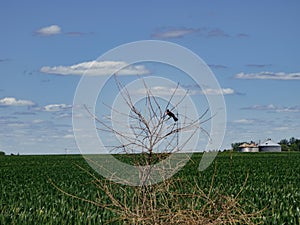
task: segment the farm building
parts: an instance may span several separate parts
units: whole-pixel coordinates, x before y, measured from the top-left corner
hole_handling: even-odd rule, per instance
[[[239,148],[239,152],[259,152],[259,149],[257,144],[253,143],[249,144],[248,143],[244,143],[240,145]]]
[[[259,151],[262,152],[281,152],[281,146],[278,144],[274,142],[270,139],[268,139],[268,140],[260,144],[259,144],[258,148],[259,146]]]

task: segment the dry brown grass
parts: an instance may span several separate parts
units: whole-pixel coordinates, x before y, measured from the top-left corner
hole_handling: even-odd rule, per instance
[[[239,197],[247,181],[247,176],[239,192],[234,196],[222,195],[222,191],[214,187],[214,180],[215,172],[212,178],[210,186],[206,192],[198,186],[196,179],[191,183],[179,178],[173,178],[151,186],[132,187],[128,186],[120,185],[108,180],[99,179],[85,169],[81,167],[79,167],[92,177],[92,183],[98,188],[98,199],[90,200],[65,192],[52,182],[55,187],[66,195],[88,202],[96,206],[112,212],[117,216],[108,220],[106,224],[139,224],[143,225],[166,224],[204,225],[227,224],[257,224],[261,217],[262,211],[253,207],[251,211],[255,213],[247,213],[246,206],[240,204]],[[189,188],[189,192],[185,191]]]

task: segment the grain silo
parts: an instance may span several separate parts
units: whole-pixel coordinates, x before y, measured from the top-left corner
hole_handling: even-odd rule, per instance
[[[253,143],[249,144],[248,143],[244,143],[240,145],[239,148],[239,152],[259,152],[259,148],[258,148],[257,144]]]
[[[274,142],[270,139],[266,139],[268,140],[260,144],[259,145],[259,151],[262,152],[281,152],[281,146],[278,144]]]

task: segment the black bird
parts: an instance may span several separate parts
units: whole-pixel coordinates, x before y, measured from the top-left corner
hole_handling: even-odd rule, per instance
[[[166,110],[166,115],[167,115],[173,118],[175,122],[179,120],[178,119],[170,110],[169,112],[169,109]]]

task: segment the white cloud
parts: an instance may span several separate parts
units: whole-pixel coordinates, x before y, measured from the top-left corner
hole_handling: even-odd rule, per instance
[[[223,88],[222,91],[224,95],[234,94],[235,92],[233,89],[229,88]]]
[[[222,95],[220,94],[227,95],[233,94],[236,92],[232,89],[230,88],[214,89],[209,88],[202,90],[202,93],[206,95]]]
[[[288,107],[277,106],[273,104],[268,104],[270,105],[255,105],[247,107],[242,108],[242,109],[251,110],[260,110],[264,111],[281,112],[296,112],[296,113],[300,112],[300,106],[296,106]]]
[[[187,35],[196,33],[200,36],[208,38],[221,37],[228,37],[232,36],[226,33],[226,32],[219,28],[209,28],[205,27],[197,28],[186,28],[182,27],[184,28],[166,28],[160,29],[153,34],[152,35],[153,38],[167,39],[178,38],[182,38],[186,36]]]
[[[10,97],[6,97],[2,99],[0,99],[0,106],[31,106],[35,105],[35,103],[31,101],[27,100],[17,100],[16,98]]]
[[[238,119],[240,120],[236,120],[232,121],[235,123],[242,124],[251,124],[255,122],[254,120],[248,119]]]
[[[277,106],[273,105],[274,104],[271,104],[267,105],[255,105],[247,107],[242,108],[242,109],[253,110],[276,110]]]
[[[57,25],[49,25],[51,26],[44,27],[39,29],[35,32],[37,35],[44,36],[49,36],[59,34],[61,33],[61,28]]]
[[[56,112],[69,109],[73,107],[71,105],[63,104],[50,104],[48,105],[47,105],[43,107],[42,108],[43,111],[50,112]]]
[[[299,113],[300,111],[300,107],[294,106],[296,107],[278,107],[276,110],[276,112],[294,112]]]
[[[275,127],[274,130],[277,131],[286,131],[291,130],[291,127],[283,126],[279,126],[281,127]]]
[[[189,28],[172,28],[174,29],[170,29],[163,31],[158,32],[152,35],[153,37],[158,38],[166,39],[171,38],[180,38],[188,34],[194,33],[198,31],[197,29]]]
[[[12,123],[8,123],[7,126],[10,127],[15,127],[19,128],[28,127],[29,125],[22,122],[10,122]]]
[[[75,138],[73,134],[67,134],[62,137],[65,139],[74,139]]]
[[[175,96],[182,96],[186,95],[187,90],[186,92],[184,89],[180,88],[177,89],[173,87],[163,86],[152,86],[154,87],[149,87],[148,90],[146,88],[143,88],[135,90],[133,94],[144,95],[148,94],[147,93],[147,91],[150,91],[152,95],[163,96],[170,96],[174,93]],[[189,94],[191,94],[190,91]]]
[[[180,88],[177,89],[173,87],[163,86],[152,86],[154,87],[150,87],[149,89],[153,95],[164,96],[169,96],[173,94],[176,96],[192,95],[204,94],[207,95],[218,95],[222,94],[225,95],[234,94],[235,92],[234,90],[230,88],[216,89],[203,89],[205,90],[197,89],[190,89],[192,90]],[[142,88],[135,91],[134,94],[140,94],[145,95],[147,92],[148,91],[144,88]]]
[[[258,79],[275,80],[300,80],[300,72],[296,73],[288,73],[280,72],[274,73],[276,72],[271,72],[265,71],[267,72],[251,73],[239,73],[235,75],[235,78],[240,79]]]
[[[84,62],[76,64],[69,66],[55,66],[53,67],[45,66],[40,69],[41,72],[50,74],[67,75],[80,75],[99,76],[110,75],[114,74],[123,75],[142,75],[150,72],[142,65],[129,65],[125,62],[121,61],[87,61],[89,62]]]

